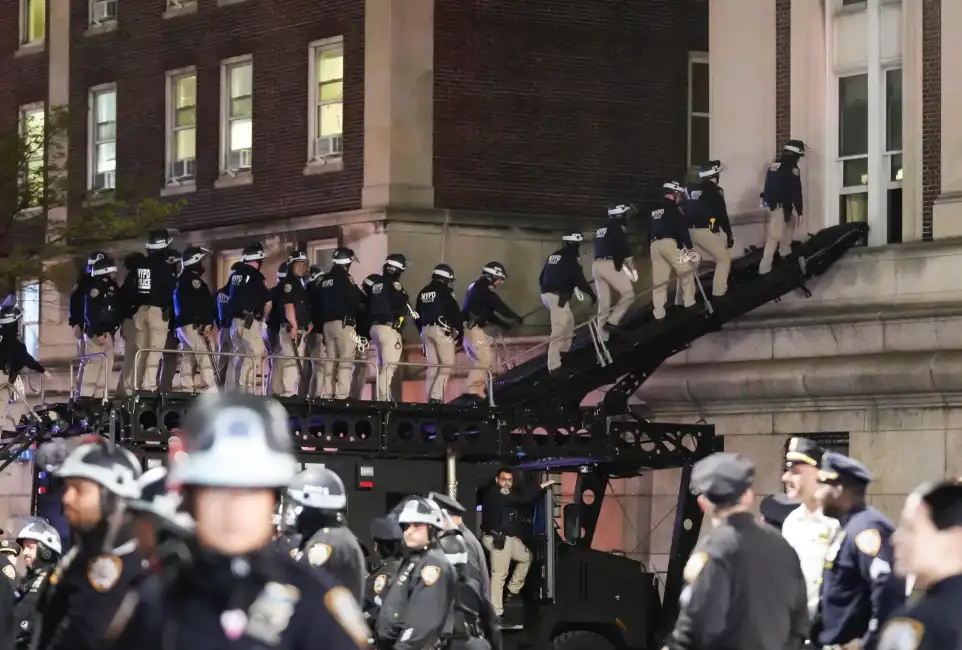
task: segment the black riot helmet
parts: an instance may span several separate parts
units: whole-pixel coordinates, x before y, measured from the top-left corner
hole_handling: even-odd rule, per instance
[[[499,284],[507,278],[506,270],[504,265],[497,261],[493,261],[486,264],[482,269],[482,276],[488,278],[495,285]]]
[[[666,199],[678,202],[687,196],[687,191],[683,184],[677,181],[668,181],[663,184],[663,195]]]
[[[580,232],[569,232],[562,236],[562,240],[564,248],[578,249],[580,245],[584,240],[584,235]]]
[[[181,264],[182,258],[181,252],[173,248],[167,248],[165,252],[166,252],[166,260],[169,265],[174,266]]]
[[[185,269],[188,268],[199,269],[202,273],[203,269],[202,261],[210,251],[201,247],[191,246],[186,249],[183,254],[181,260],[182,264]]]
[[[355,254],[352,248],[340,247],[334,251],[332,258],[332,266],[349,267],[355,259]]]
[[[255,242],[246,246],[242,251],[241,258],[241,262],[249,263],[251,262],[256,263],[257,269],[266,257],[263,244],[259,242]]]
[[[805,156],[805,145],[803,141],[795,139],[791,139],[783,147],[783,154],[799,158]]]
[[[636,206],[630,203],[626,204],[620,204],[609,207],[607,211],[608,217],[615,219],[628,218],[638,213]]]
[[[387,275],[398,276],[406,270],[407,263],[406,258],[403,254],[390,254],[386,259],[383,266],[383,272]]]
[[[711,180],[718,181],[722,167],[721,161],[717,160],[711,160],[699,166],[699,178],[702,180]]]
[[[90,270],[90,277],[102,277],[109,276],[117,272],[117,266],[112,260],[106,259],[101,259],[92,266]]]
[[[288,275],[289,266],[287,262],[282,262],[278,267],[276,274],[277,280],[279,282],[287,277]]]
[[[173,235],[169,230],[163,229],[149,231],[145,248],[152,251],[165,249],[170,246],[174,239]]]
[[[348,503],[346,490],[343,482],[337,474],[323,466],[315,466],[302,471],[291,480],[284,496],[285,505],[293,510],[296,516],[296,531],[306,537],[313,535],[318,530],[326,526],[344,525]]]
[[[108,258],[108,256],[105,252],[101,251],[91,251],[87,257],[87,263],[86,265],[87,271],[89,274],[91,267],[97,262],[104,259]]]
[[[4,326],[14,324],[22,318],[23,314],[21,309],[15,305],[7,305],[0,308],[0,326]]]
[[[308,282],[313,283],[317,283],[324,274],[322,270],[319,266],[315,265],[311,265],[308,272]]]
[[[445,285],[449,285],[455,281],[455,275],[453,269],[448,265],[440,262],[433,270],[431,275],[432,279]]]
[[[287,263],[288,273],[294,277],[303,277],[307,275],[309,268],[309,259],[305,251],[299,250],[295,250],[290,255]]]

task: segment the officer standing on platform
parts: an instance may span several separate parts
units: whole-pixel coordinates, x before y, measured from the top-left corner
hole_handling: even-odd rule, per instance
[[[879,650],[937,650],[962,648],[962,619],[959,615],[962,598],[962,484],[949,481],[940,483],[924,485],[907,498],[899,526],[893,537],[896,572],[901,575],[913,574],[925,590],[922,596],[896,612],[883,629],[880,636]]]
[[[617,328],[625,314],[635,299],[632,283],[638,280],[638,273],[635,269],[627,233],[626,220],[636,214],[637,210],[633,204],[621,204],[609,208],[607,226],[597,229],[595,236],[592,272],[597,291],[598,323],[606,329]],[[612,293],[617,294],[617,301],[612,309]],[[605,341],[607,336],[603,334]]]
[[[91,269],[96,262],[107,257],[106,253],[99,251],[94,251],[88,254],[85,268],[71,290],[68,305],[68,324],[72,329],[74,336],[77,341],[77,356],[81,359],[85,354],[85,338],[83,328],[85,320],[84,311]],[[78,366],[78,373],[75,385],[79,395],[79,388],[82,384],[82,376],[85,362],[81,360]]]
[[[664,319],[666,315],[667,293],[667,285],[673,268],[682,287],[684,306],[688,308],[695,305],[695,283],[693,274],[694,268],[688,260],[692,247],[691,237],[685,224],[685,217],[679,208],[679,203],[686,198],[685,188],[677,182],[671,181],[663,184],[664,194],[662,208],[652,211],[649,229],[650,249],[652,268],[652,290],[653,312],[655,319]]]
[[[251,393],[255,392],[256,377],[265,356],[265,318],[270,318],[271,308],[271,295],[266,285],[266,281],[260,270],[265,256],[263,245],[258,242],[244,247],[241,257],[242,266],[236,270],[231,279],[230,291],[228,301],[228,313],[231,323],[231,338],[234,353],[247,356],[234,357],[234,369],[230,377],[236,384],[228,386]]]
[[[571,232],[562,237],[562,248],[549,255],[542,269],[539,280],[542,302],[549,311],[551,328],[550,337],[547,353],[547,369],[552,373],[562,365],[562,355],[567,354],[572,344],[575,321],[569,304],[573,296],[582,301],[585,293],[597,304],[598,299],[587,280],[580,262],[579,247],[584,238],[580,232]]]
[[[392,399],[392,381],[403,351],[402,330],[405,322],[410,315],[416,317],[408,302],[408,295],[400,281],[400,276],[406,268],[406,257],[401,254],[390,254],[383,265],[382,274],[373,279],[369,292],[369,309],[371,324],[370,335],[378,356],[378,400],[387,401]]]
[[[681,596],[681,613],[665,646],[671,650],[697,650],[705,648],[736,648],[742,650],[800,649],[808,637],[809,626],[804,579],[796,554],[776,530],[755,521],[752,514],[754,466],[748,458],[738,454],[716,453],[694,464],[691,479],[692,490],[698,494],[699,507],[713,520],[713,530],[699,544],[684,568],[685,587]]]
[[[277,316],[280,327],[278,332],[277,347],[272,351],[275,356],[295,358],[276,359],[272,359],[270,385],[283,397],[292,397],[297,396],[305,347],[305,338],[312,329],[310,304],[306,286],[306,278],[310,262],[305,252],[296,249],[288,258],[288,274],[279,285],[280,312]]]
[[[276,395],[280,390],[280,386],[275,384],[280,379],[280,373],[274,373],[275,362],[273,356],[279,354],[280,345],[279,336],[280,328],[284,325],[285,311],[282,305],[283,293],[283,284],[288,275],[288,261],[280,263],[276,272],[276,284],[269,289],[271,307],[269,316],[265,320],[265,338],[267,353],[271,357],[269,361],[268,392]]]
[[[858,640],[860,650],[874,650],[878,642],[878,632],[905,601],[905,583],[892,574],[893,553],[890,541],[895,527],[884,514],[865,503],[867,487],[874,477],[859,461],[830,451],[823,456],[819,480],[821,484],[819,495],[825,515],[839,520],[841,527],[833,539],[827,555],[822,578],[821,598],[813,635],[816,645],[846,647]]]
[[[355,357],[357,361],[352,378],[349,398],[354,399],[362,399],[372,367],[371,359],[374,354],[371,349],[370,334],[372,326],[370,315],[370,308],[371,288],[375,280],[381,276],[377,274],[371,274],[364,279],[361,284],[361,300],[358,306],[358,320],[356,331],[358,333]]]
[[[402,557],[403,532],[396,519],[390,517],[374,518],[370,523],[370,531],[374,546],[374,555],[372,559],[371,568],[365,581],[365,592],[362,604],[366,619],[372,628],[377,619],[380,608],[391,587],[401,565]]]
[[[228,314],[228,306],[231,283],[231,279],[236,271],[244,265],[240,262],[235,262],[230,269],[228,279],[224,286],[219,289],[216,296],[218,317],[217,321],[218,333],[218,344],[217,348],[219,353],[215,367],[219,385],[228,384],[227,375],[230,365],[231,357],[223,353],[231,353],[233,348],[230,335],[231,320]],[[229,383],[232,385],[236,384],[236,380]]]
[[[417,323],[419,329],[427,363],[439,366],[425,368],[425,387],[428,403],[438,404],[443,402],[447,383],[456,359],[457,342],[462,339],[464,332],[461,310],[453,289],[455,274],[450,266],[442,263],[437,265],[432,272],[431,282],[419,292],[415,309],[419,316]]]
[[[177,376],[181,365],[182,355],[175,352],[163,352],[162,357],[158,383],[158,391],[165,392],[181,389],[181,378]],[[178,338],[173,305],[171,301],[170,315],[168,322],[168,334],[164,346],[164,350],[176,350],[180,347]],[[182,255],[177,249],[167,248],[167,260],[173,271],[175,278],[174,288],[176,286],[176,278],[180,276],[181,269]]]
[[[129,395],[135,390],[153,391],[157,389],[162,352],[144,353],[138,357],[137,351],[144,349],[163,349],[168,337],[169,321],[172,316],[172,298],[176,275],[175,269],[169,264],[167,250],[173,240],[173,235],[167,229],[149,232],[147,245],[148,255],[130,256],[128,264],[128,273],[123,284],[122,293],[130,308],[129,317],[123,324],[125,347],[124,361],[120,385],[121,393]]]
[[[798,162],[805,154],[805,144],[799,140],[791,140],[784,146],[781,158],[772,164],[767,171],[764,188],[762,195],[764,206],[770,210],[765,247],[759,267],[759,274],[768,274],[771,270],[775,253],[777,248],[783,261],[792,254],[792,245],[796,224],[796,217],[803,216],[803,198]]]
[[[111,259],[101,259],[91,268],[84,308],[86,347],[88,355],[104,355],[91,357],[85,360],[80,395],[86,397],[103,398],[113,372],[115,348],[115,335],[122,322],[123,312],[120,289],[116,282],[117,267]]]
[[[174,294],[175,326],[181,350],[195,353],[183,355],[180,373],[182,388],[189,392],[210,391],[217,390],[213,349],[211,342],[214,324],[218,317],[216,300],[203,278],[205,272],[203,261],[209,251],[199,247],[188,247],[183,254],[183,271],[178,279]],[[200,367],[202,386],[195,386],[194,375],[196,367]]]
[[[305,338],[305,356],[313,360],[302,363],[301,374],[299,381],[299,397],[318,397],[322,395],[323,379],[323,363],[312,359],[324,357],[324,343],[322,327],[325,317],[319,300],[318,289],[325,275],[321,268],[316,265],[310,265],[305,286],[308,294],[312,329]]]
[[[26,414],[25,398],[21,394],[16,401],[10,399],[16,395],[14,390],[15,382],[23,368],[26,367],[44,375],[49,378],[49,375],[44,368],[27,350],[20,336],[19,322],[22,318],[23,314],[19,307],[11,305],[0,307],[0,428],[4,431],[14,431],[22,416]]]
[[[487,376],[496,361],[490,343],[490,339],[484,332],[485,327],[492,324],[506,330],[511,326],[500,318],[499,314],[511,319],[519,325],[523,325],[525,319],[504,303],[495,290],[507,279],[506,268],[499,262],[490,262],[483,267],[481,277],[468,287],[463,301],[462,314],[464,325],[464,348],[473,366],[467,377],[467,392],[483,399],[487,393]]]
[[[324,364],[322,377],[317,382],[316,390],[320,396],[346,400],[350,393],[353,364],[349,361],[355,358],[357,347],[357,322],[359,305],[363,296],[350,274],[351,265],[356,258],[353,249],[341,247],[334,251],[331,270],[319,280],[315,293],[315,300],[324,319],[315,326],[323,331],[323,355],[328,361]]]
[[[700,182],[689,190],[690,201],[684,206],[688,221],[689,233],[693,244],[708,254],[715,262],[712,296],[718,297],[726,295],[732,260],[730,250],[735,244],[723,191],[718,185],[720,177],[721,165],[720,161],[715,160],[701,166],[699,173]]]

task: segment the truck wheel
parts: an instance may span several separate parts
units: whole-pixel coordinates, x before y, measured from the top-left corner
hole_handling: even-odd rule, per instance
[[[551,645],[551,650],[615,650],[615,646],[609,642],[606,638],[593,632],[579,630],[562,633],[553,639]]]

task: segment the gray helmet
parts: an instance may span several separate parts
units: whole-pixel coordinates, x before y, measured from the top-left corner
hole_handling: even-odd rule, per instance
[[[442,511],[438,505],[432,501],[424,498],[417,497],[411,498],[404,502],[403,506],[398,514],[397,520],[400,525],[415,523],[426,524],[439,530],[444,528],[445,517]]]
[[[64,479],[73,478],[86,479],[98,484],[104,489],[121,498],[132,499],[139,496],[140,490],[137,481],[142,473],[139,462],[131,452],[124,448],[112,445],[105,440],[101,439],[82,444],[69,453],[56,472],[57,476]]]
[[[332,512],[343,512],[347,506],[347,497],[344,483],[337,474],[323,466],[315,466],[300,472],[291,482],[288,487],[287,496],[289,500],[303,507]]]
[[[56,528],[44,520],[36,519],[23,526],[16,538],[18,540],[33,540],[42,545],[57,555],[62,555],[62,545],[60,535]]]
[[[191,515],[181,510],[182,498],[178,493],[168,492],[166,480],[168,472],[167,468],[161,466],[150,469],[138,479],[139,496],[129,501],[127,506],[128,510],[149,515],[162,523],[179,531],[186,532],[193,530],[195,525]]]

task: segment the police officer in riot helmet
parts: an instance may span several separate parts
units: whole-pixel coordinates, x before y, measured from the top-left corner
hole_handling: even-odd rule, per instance
[[[69,295],[68,310],[68,325],[72,328],[73,334],[77,342],[77,356],[82,358],[85,354],[84,317],[84,308],[91,268],[98,261],[107,257],[106,253],[99,251],[92,251],[87,255],[86,265],[81,272],[77,281],[73,286]],[[78,373],[75,385],[79,388],[82,384],[83,362],[78,366]]]
[[[595,304],[598,299],[587,280],[581,265],[579,250],[584,238],[580,232],[571,232],[562,236],[562,247],[548,256],[542,269],[539,279],[542,302],[549,311],[551,327],[550,340],[547,353],[547,367],[550,373],[561,367],[562,358],[571,348],[575,323],[570,303],[573,296],[582,301],[586,293]]]
[[[396,363],[400,362],[403,345],[401,332],[405,323],[409,317],[417,317],[410,306],[407,293],[399,280],[406,267],[406,257],[401,254],[390,254],[385,261],[381,274],[372,279],[369,294],[368,306],[371,325],[370,335],[378,357],[378,401],[389,401],[392,396],[391,384],[397,367]]]
[[[464,323],[464,348],[473,366],[467,377],[467,392],[481,398],[486,396],[486,382],[487,374],[495,364],[495,356],[488,337],[483,329],[491,324],[507,331],[511,326],[498,315],[512,319],[519,325],[523,324],[524,318],[508,306],[495,291],[507,278],[506,267],[499,262],[491,261],[484,266],[480,277],[467,288],[462,307],[462,316]]]
[[[300,546],[296,559],[313,567],[325,570],[350,590],[358,602],[362,601],[365,572],[364,554],[356,537],[346,526],[347,497],[343,482],[334,472],[324,467],[311,467],[298,474],[288,486],[286,497],[289,507],[293,505],[297,514],[296,531],[304,540]]]
[[[188,247],[183,254],[183,271],[176,284],[174,302],[176,333],[182,350],[189,353],[182,355],[181,370],[181,384],[183,389],[190,392],[201,390],[217,390],[217,385],[211,340],[214,324],[218,317],[216,300],[203,277],[205,272],[203,261],[209,251],[199,247]],[[195,370],[199,367],[202,385],[196,386],[194,382]]]
[[[94,263],[90,270],[90,276],[85,284],[87,288],[84,304],[84,315],[85,347],[89,357],[83,360],[82,383],[79,389],[80,396],[103,398],[113,372],[116,332],[121,326],[124,313],[121,292],[116,282],[117,266],[110,258],[104,258]]]
[[[262,243],[253,243],[242,249],[241,260],[242,266],[235,271],[231,278],[227,309],[231,324],[231,339],[234,353],[245,355],[234,358],[234,369],[230,376],[234,383],[227,385],[233,388],[237,387],[246,392],[254,392],[257,370],[266,353],[265,340],[265,319],[270,319],[271,309],[271,293],[261,272],[262,263],[266,256]]]
[[[13,304],[0,307],[0,429],[7,431],[14,431],[22,416],[26,414],[26,405],[23,397],[15,401],[10,401],[15,393],[14,389],[16,380],[24,367],[43,374],[49,378],[49,374],[41,364],[29,353],[20,337],[19,323],[23,316],[22,310]]]
[[[287,276],[279,281],[278,299],[280,308],[277,314],[278,329],[276,346],[272,351],[274,355],[271,365],[271,385],[277,394],[287,397],[292,397],[298,395],[298,383],[301,379],[306,336],[313,328],[309,298],[306,284],[309,265],[307,254],[303,251],[296,250],[291,253],[287,263]]]
[[[333,252],[331,269],[319,282],[315,290],[315,302],[318,306],[321,319],[318,324],[323,338],[323,356],[330,360],[325,363],[316,389],[318,396],[346,399],[350,393],[353,364],[349,361],[354,359],[357,347],[357,334],[358,312],[363,296],[350,274],[351,265],[355,259],[355,253],[351,248],[341,247]]]
[[[663,184],[663,200],[660,208],[652,211],[649,229],[650,250],[652,267],[652,287],[653,314],[656,319],[664,319],[666,315],[667,287],[673,268],[682,286],[683,300],[685,308],[695,306],[695,294],[694,269],[691,260],[698,261],[692,254],[693,244],[686,224],[686,220],[678,205],[687,199],[685,188],[675,180]]]
[[[355,650],[366,643],[369,634],[359,607],[348,589],[337,585],[325,572],[307,572],[291,558],[276,552],[272,544],[271,516],[279,495],[297,472],[286,412],[277,401],[239,393],[209,393],[200,396],[186,416],[184,435],[186,458],[172,466],[169,482],[181,486],[187,508],[195,522],[195,535],[185,547],[189,554],[139,591],[139,607],[120,624],[115,647],[166,650],[222,647],[296,649],[321,645],[338,650]]]
[[[295,507],[287,507],[282,498],[278,503],[272,518],[274,529],[274,546],[277,551],[296,559],[304,537],[296,531],[297,515]]]
[[[683,206],[692,243],[708,254],[715,262],[713,281],[713,296],[718,297],[723,296],[727,292],[731,263],[731,255],[729,250],[735,244],[723,191],[718,185],[722,163],[716,159],[700,166],[699,181],[688,189],[689,200],[685,202]]]
[[[598,296],[598,313],[599,323],[609,330],[617,328],[625,314],[635,299],[632,283],[637,281],[638,275],[633,260],[627,233],[627,219],[637,214],[637,210],[633,204],[620,204],[610,207],[607,212],[608,220],[604,227],[597,229],[595,236],[592,272]],[[612,293],[618,296],[612,309]]]
[[[309,300],[310,315],[312,328],[305,338],[305,357],[312,358],[323,356],[324,342],[321,330],[324,316],[317,298],[318,288],[324,277],[324,271],[317,265],[311,265],[308,271],[305,285]],[[298,396],[303,397],[317,396],[320,391],[319,382],[317,375],[321,372],[322,366],[321,362],[305,360],[302,364]]]
[[[271,307],[269,317],[265,320],[266,326],[266,337],[267,351],[271,358],[270,363],[268,381],[269,390],[271,394],[277,394],[281,388],[279,384],[280,374],[273,372],[275,364],[281,362],[273,360],[274,355],[280,354],[280,343],[279,336],[280,330],[285,324],[285,310],[282,306],[284,282],[288,276],[288,260],[280,263],[276,271],[276,284],[269,289]]]
[[[27,571],[15,589],[17,604],[12,613],[17,631],[17,646],[26,647],[32,633],[32,623],[37,611],[41,590],[47,577],[56,565],[62,553],[61,537],[57,529],[45,520],[37,518],[25,524],[17,536],[17,540],[23,547],[22,557]]]
[[[125,342],[125,356],[121,379],[121,391],[130,395],[134,389],[152,391],[157,389],[162,352],[152,352],[137,356],[137,350],[150,348],[163,349],[167,340],[172,316],[172,298],[177,269],[168,262],[168,249],[173,241],[173,232],[166,230],[156,230],[149,233],[146,244],[147,255],[138,254],[128,257],[126,263],[128,272],[123,284],[122,293],[128,309],[122,332]]]
[[[770,210],[764,251],[759,267],[759,274],[768,274],[771,270],[776,249],[783,260],[792,254],[792,245],[797,221],[803,214],[802,188],[798,163],[805,154],[805,144],[800,140],[789,140],[783,148],[781,157],[770,165],[767,172],[762,197],[764,207]]]
[[[415,309],[418,315],[417,324],[419,329],[427,363],[439,366],[425,368],[425,386],[428,402],[436,404],[444,401],[445,389],[455,360],[457,343],[462,339],[464,333],[462,315],[453,287],[455,276],[453,269],[448,264],[437,264],[432,273],[431,280],[418,294]]]
[[[370,336],[372,325],[370,315],[371,287],[381,274],[371,274],[364,279],[360,286],[361,299],[358,305],[358,319],[356,329],[358,334],[355,358],[358,362],[355,366],[352,378],[349,397],[353,399],[360,399],[364,393],[372,368],[371,361],[376,352],[371,345]]]
[[[181,378],[176,375],[181,364],[181,355],[175,352],[164,352],[162,356],[157,389],[161,392],[167,392],[173,389],[182,389]],[[168,327],[167,339],[164,345],[164,349],[176,351],[179,347],[175,314],[172,299]],[[167,250],[167,262],[172,268],[176,277],[180,276],[182,269],[182,253],[170,246]],[[177,282],[175,278],[174,291],[176,291]]]
[[[169,489],[166,481],[168,472],[167,467],[159,466],[148,470],[138,479],[139,496],[128,502],[127,509],[130,514],[139,551],[157,568],[162,554],[160,547],[172,538],[185,539],[193,534],[194,524],[192,517],[183,509],[183,500],[181,495]]]
[[[228,312],[228,307],[231,284],[231,279],[238,269],[245,265],[241,262],[234,262],[229,271],[229,276],[225,284],[218,291],[216,296],[217,306],[218,350],[220,354],[216,362],[216,373],[219,386],[227,384],[227,374],[231,364],[231,357],[225,354],[232,352],[233,348],[230,335],[231,325],[231,319]],[[236,380],[229,382],[231,386],[236,384]]]
[[[457,574],[438,545],[438,539],[444,528],[444,516],[438,505],[424,498],[411,498],[404,502],[396,520],[402,528],[407,554],[390,590],[383,602],[376,623],[376,635],[379,643],[394,650],[418,650],[431,647],[438,641],[451,622],[457,579]]]
[[[394,582],[402,561],[403,532],[395,517],[388,516],[374,519],[369,523],[374,553],[370,561],[370,569],[365,580],[365,589],[362,606],[366,619],[373,628],[382,604]]]

